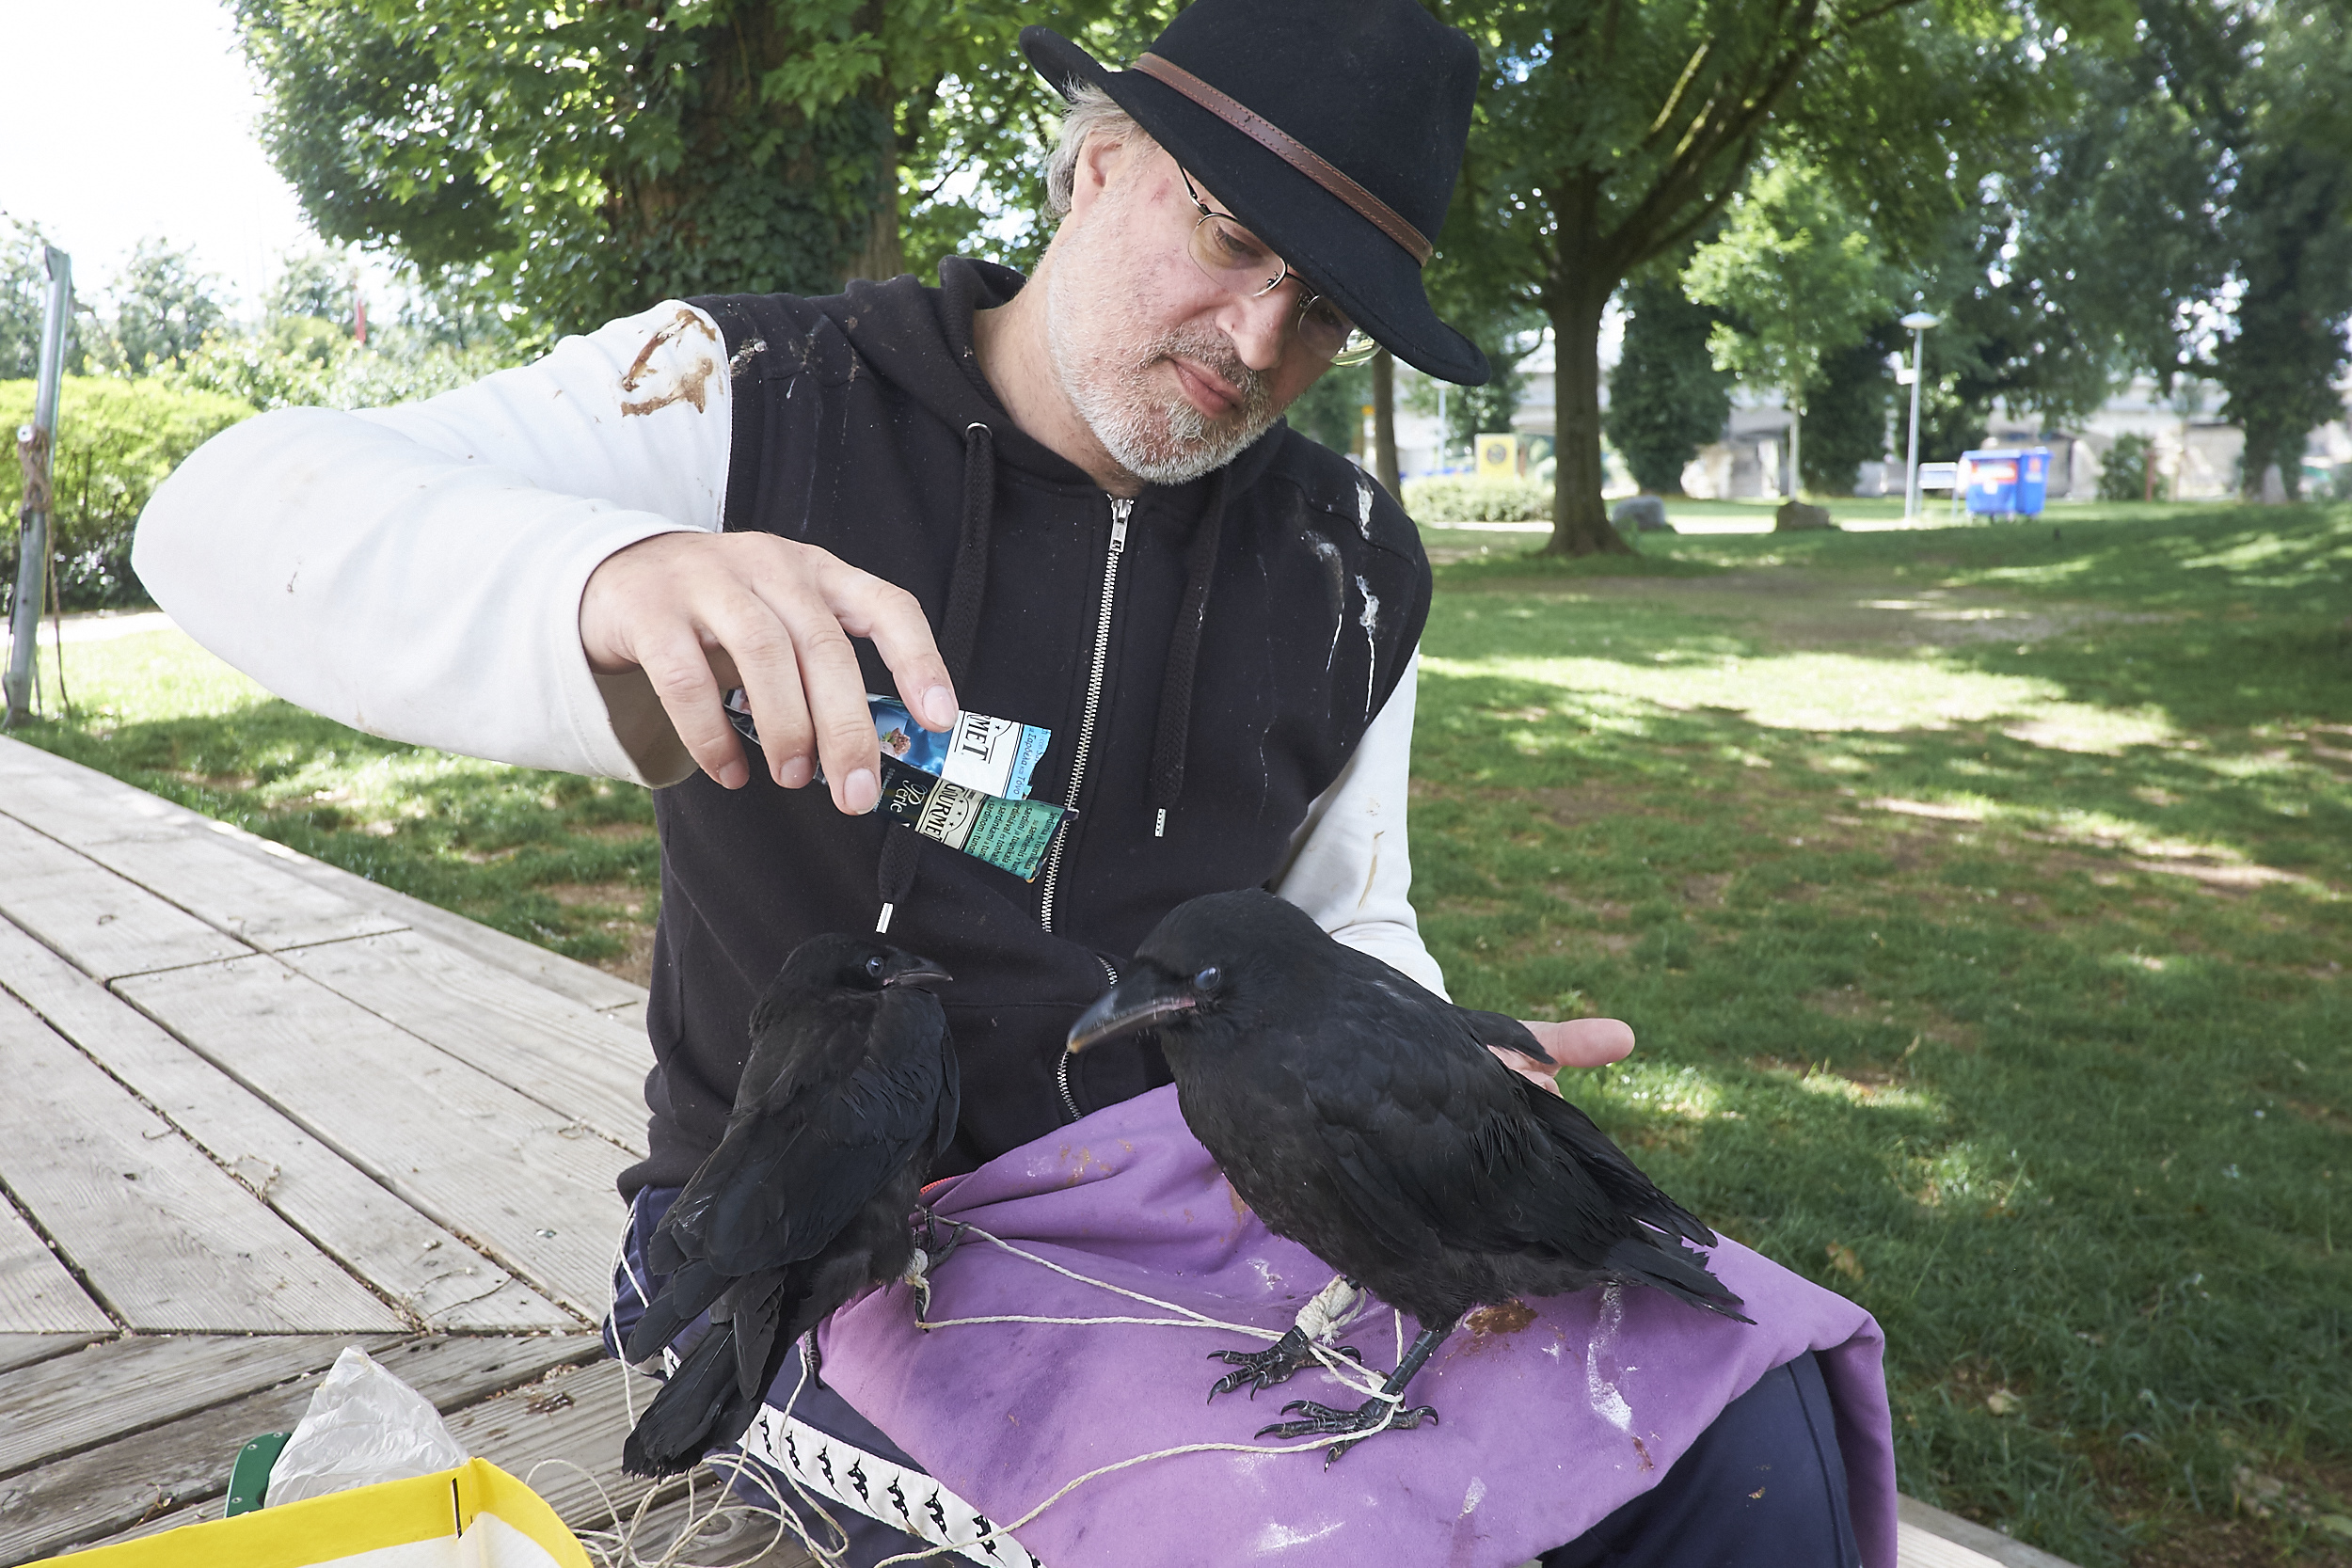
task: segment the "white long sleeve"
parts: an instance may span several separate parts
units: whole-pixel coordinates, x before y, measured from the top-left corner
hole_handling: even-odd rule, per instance
[[[1447,995],[1442,973],[1422,940],[1409,896],[1411,871],[1406,830],[1408,780],[1419,661],[1418,651],[1340,777],[1313,803],[1293,838],[1290,860],[1273,891],[1302,908],[1339,941],[1381,958],[1441,996]]]
[[[296,408],[258,417],[208,441],[158,489],[138,524],[133,565],[153,596],[196,641],[284,698],[367,732],[469,755],[660,786],[684,778],[693,766],[642,675],[599,678],[589,668],[579,638],[579,602],[589,575],[613,552],[658,533],[721,528],[732,432],[732,395],[719,333],[707,315],[675,300],[560,343],[546,358],[417,404],[355,413]],[[1406,815],[1418,655],[1343,774],[1309,809],[1276,889],[1341,940],[1380,957],[1442,994],[1443,976],[1422,944],[1410,901]]]
[[[578,604],[589,575],[612,553],[657,533],[720,528],[732,430],[730,388],[720,336],[707,314],[674,301],[562,342],[542,360],[418,404],[356,413],[297,408],[258,417],[208,441],[156,491],[137,528],[133,565],[156,600],[197,641],[283,697],[367,732],[496,760],[653,784],[672,783],[691,768],[643,680],[597,680],[580,646]]]

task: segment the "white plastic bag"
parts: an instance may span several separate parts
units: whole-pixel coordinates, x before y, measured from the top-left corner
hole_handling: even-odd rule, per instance
[[[263,1506],[275,1506],[384,1481],[412,1479],[467,1464],[469,1454],[453,1438],[432,1403],[358,1348],[347,1347],[333,1365],[272,1467]]]

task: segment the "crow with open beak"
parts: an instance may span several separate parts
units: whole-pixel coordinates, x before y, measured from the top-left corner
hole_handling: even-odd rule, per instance
[[[1742,1322],[1739,1302],[1677,1238],[1714,1246],[1714,1233],[1658,1190],[1581,1111],[1501,1064],[1489,1045],[1543,1061],[1546,1054],[1516,1020],[1452,1006],[1380,960],[1336,942],[1295,905],[1256,890],[1198,896],[1173,910],[1140,945],[1134,968],[1072,1027],[1069,1051],[1143,1030],[1155,1031],[1176,1082],[1182,1115],[1241,1197],[1264,1224],[1417,1320],[1420,1331],[1381,1393],[1352,1411],[1295,1401],[1260,1436],[1335,1435],[1330,1461],[1373,1432],[1437,1418],[1431,1407],[1403,1407],[1403,1389],[1466,1313],[1477,1306],[1571,1292],[1606,1282],[1645,1285]],[[1217,1381],[1210,1397],[1248,1383],[1255,1393],[1316,1360],[1296,1326],[1264,1353],[1216,1353],[1241,1370]]]
[[[954,1135],[960,1102],[958,1065],[939,999],[922,987],[950,977],[931,961],[859,936],[818,935],[795,949],[751,1017],[752,1046],[722,1142],[683,1188],[647,1243],[647,1263],[670,1278],[632,1331],[626,1352],[633,1364],[649,1360],[707,1308],[711,1324],[639,1420],[624,1449],[625,1468],[644,1477],[675,1474],[742,1436],[787,1354],[804,1332],[868,1287],[903,1276],[914,1256],[910,1216],[917,1209],[923,1174]]]

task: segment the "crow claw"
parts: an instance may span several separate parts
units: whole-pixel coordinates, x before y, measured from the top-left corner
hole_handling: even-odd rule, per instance
[[[1430,1406],[1401,1407],[1391,1416],[1388,1402],[1375,1397],[1353,1410],[1343,1410],[1303,1400],[1291,1402],[1281,1408],[1284,1416],[1296,1412],[1305,1418],[1273,1423],[1255,1434],[1261,1438],[1270,1435],[1285,1438],[1328,1435],[1342,1438],[1327,1452],[1326,1468],[1363,1438],[1385,1430],[1411,1430],[1426,1422],[1438,1424],[1438,1413]]]
[[[1295,1326],[1265,1350],[1254,1353],[1225,1351],[1210,1353],[1208,1358],[1225,1361],[1238,1370],[1218,1379],[1207,1396],[1211,1402],[1218,1395],[1249,1384],[1253,1400],[1256,1392],[1289,1379],[1298,1371],[1316,1363],[1317,1357],[1304,1332]],[[1357,1355],[1352,1349],[1343,1353]]]

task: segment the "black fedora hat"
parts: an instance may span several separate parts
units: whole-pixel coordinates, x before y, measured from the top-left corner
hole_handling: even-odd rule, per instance
[[[1397,356],[1438,378],[1467,385],[1484,384],[1491,372],[1478,348],[1433,313],[1420,274],[1448,207],[1463,154],[1480,68],[1474,44],[1411,0],[1195,0],[1128,71],[1112,71],[1050,28],[1028,26],[1019,36],[1025,56],[1064,95],[1078,82],[1097,85],[1306,280]]]

